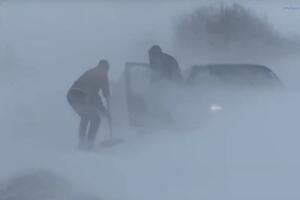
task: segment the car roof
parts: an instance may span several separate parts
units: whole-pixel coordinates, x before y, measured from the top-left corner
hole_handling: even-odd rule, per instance
[[[248,69],[253,71],[257,70],[259,71],[272,72],[269,68],[263,65],[249,64],[207,64],[205,65],[196,65],[192,66],[192,70],[205,70],[203,69],[216,70],[225,69],[230,71],[231,70],[243,70]]]
[[[207,64],[205,65],[196,65],[192,66],[191,73],[190,71],[190,76],[194,74],[194,75],[202,71],[208,71],[206,70],[213,72],[218,72],[222,71],[227,72],[233,71],[231,72],[237,73],[241,72],[241,73],[246,71],[259,73],[264,74],[268,74],[275,78],[279,80],[278,76],[270,69],[267,67],[263,65],[251,64]]]
[[[190,82],[194,80],[198,75],[198,74],[208,72],[214,74],[218,74],[218,76],[222,76],[222,74],[232,74],[233,76],[240,77],[249,77],[253,76],[250,74],[260,74],[261,76],[268,77],[274,81],[280,84],[281,84],[281,82],[277,75],[271,70],[267,67],[263,65],[251,64],[208,64],[204,65],[195,65],[191,68],[187,81]]]

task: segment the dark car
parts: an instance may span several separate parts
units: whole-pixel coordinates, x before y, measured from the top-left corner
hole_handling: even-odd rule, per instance
[[[184,120],[179,120],[180,124],[185,120],[190,120],[196,115],[200,114],[202,118],[207,118],[206,112],[211,113],[218,113],[224,109],[233,110],[228,108],[248,107],[256,101],[262,100],[264,95],[275,94],[281,91],[283,87],[281,82],[275,73],[265,66],[260,65],[240,64],[221,64],[199,65],[192,66],[185,81],[180,85],[176,85],[174,90],[171,85],[167,86],[160,82],[151,80],[151,70],[147,63],[139,63],[134,62],[125,64],[125,81],[129,120],[132,127],[161,127],[159,123],[167,124],[171,126],[179,122],[173,117],[183,116]]]
[[[192,96],[198,100],[201,99],[202,105],[207,106],[209,110],[215,112],[225,110],[224,105],[237,107],[246,104],[250,106],[251,102],[259,101],[261,96],[277,94],[284,88],[278,76],[267,67],[262,65],[244,64],[211,64],[207,65],[196,65],[191,68],[188,74],[186,82],[190,89],[191,88],[193,94],[199,93],[198,98],[194,95]]]

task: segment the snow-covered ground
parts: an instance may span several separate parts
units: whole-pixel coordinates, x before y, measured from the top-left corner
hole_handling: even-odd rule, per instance
[[[76,142],[75,130],[71,126],[71,120],[56,119],[48,117],[24,126],[19,133],[2,134],[0,152],[1,160],[1,178],[7,178],[27,170],[38,169],[47,169],[59,174],[68,179],[75,185],[85,192],[98,195],[104,199],[200,199],[214,199],[218,198],[231,199],[280,199],[284,198],[298,199],[299,167],[298,153],[299,149],[298,120],[299,107],[297,105],[299,98],[283,101],[279,104],[275,103],[261,109],[253,109],[219,119],[206,124],[199,131],[176,133],[157,133],[153,135],[136,135],[132,133],[125,142],[113,148],[101,149],[95,153],[80,152],[75,148]],[[17,119],[16,125],[20,126],[24,119]],[[120,131],[117,135],[127,134],[129,133]],[[70,126],[68,133],[64,126]],[[44,130],[39,126],[43,126]]]
[[[274,200],[289,199],[299,199],[300,195],[298,188],[300,178],[299,167],[299,125],[300,97],[297,91],[299,58],[289,58],[272,62],[273,69],[282,79],[288,89],[281,101],[274,100],[267,104],[245,110],[205,123],[199,130],[171,132],[166,131],[152,134],[139,134],[126,126],[126,119],[115,124],[117,137],[125,138],[125,142],[113,148],[103,149],[96,153],[81,152],[76,149],[77,137],[77,118],[67,104],[65,94],[70,85],[80,73],[97,63],[100,58],[105,57],[112,63],[111,76],[116,83],[123,69],[123,63],[129,60],[145,61],[147,58],[146,49],[154,43],[159,43],[172,53],[172,22],[178,15],[193,9],[194,3],[176,3],[151,4],[135,3],[69,4],[34,3],[26,4],[4,4],[1,8],[1,36],[2,43],[9,43],[14,49],[15,64],[19,73],[11,76],[11,81],[1,82],[0,115],[1,132],[0,137],[0,181],[28,170],[37,169],[48,169],[68,179],[77,187],[85,192],[98,195],[103,199],[119,200],[182,199],[231,199],[270,199]],[[273,25],[287,35],[294,35],[300,32],[293,22],[300,18],[300,11],[284,9],[297,3],[246,3],[245,4],[268,16]],[[99,134],[106,136],[105,120]],[[120,99],[116,106],[120,107],[124,102]]]

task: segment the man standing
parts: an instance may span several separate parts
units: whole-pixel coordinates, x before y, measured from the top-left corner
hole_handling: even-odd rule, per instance
[[[109,63],[105,60],[101,60],[97,66],[87,71],[82,75],[74,83],[68,92],[67,97],[68,102],[74,110],[80,117],[79,138],[79,142],[78,147],[81,149],[86,149],[90,150],[93,149],[98,129],[101,121],[100,114],[104,115],[109,117],[109,111],[104,107],[100,94],[99,96],[100,89],[102,92],[102,94],[105,98],[108,109],[110,104],[109,103],[110,95],[108,75],[109,67]],[[88,133],[86,133],[88,128],[88,124],[89,126]]]
[[[149,51],[149,61],[151,69],[155,72],[156,76],[156,77],[168,80],[175,82],[181,82],[182,80],[181,72],[178,63],[175,58],[161,51],[163,50],[157,45],[152,46]]]
[[[150,117],[149,123],[152,124],[152,127],[159,127],[160,129],[168,126],[172,126],[173,118],[171,113],[170,102],[171,99],[176,98],[174,90],[177,90],[183,81],[180,69],[178,63],[174,57],[163,52],[161,48],[157,45],[153,45],[148,51],[149,55],[149,63],[151,71],[151,85],[150,89],[147,93],[150,98],[145,98],[145,104],[148,111],[148,114]]]

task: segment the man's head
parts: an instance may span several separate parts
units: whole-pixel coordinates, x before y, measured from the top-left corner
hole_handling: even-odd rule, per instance
[[[151,47],[148,52],[150,56],[156,56],[161,54],[162,53],[162,49],[157,45],[155,45]]]
[[[100,71],[107,72],[108,72],[109,68],[109,64],[107,60],[103,59],[101,60],[100,60],[97,66],[98,67],[102,70]]]

